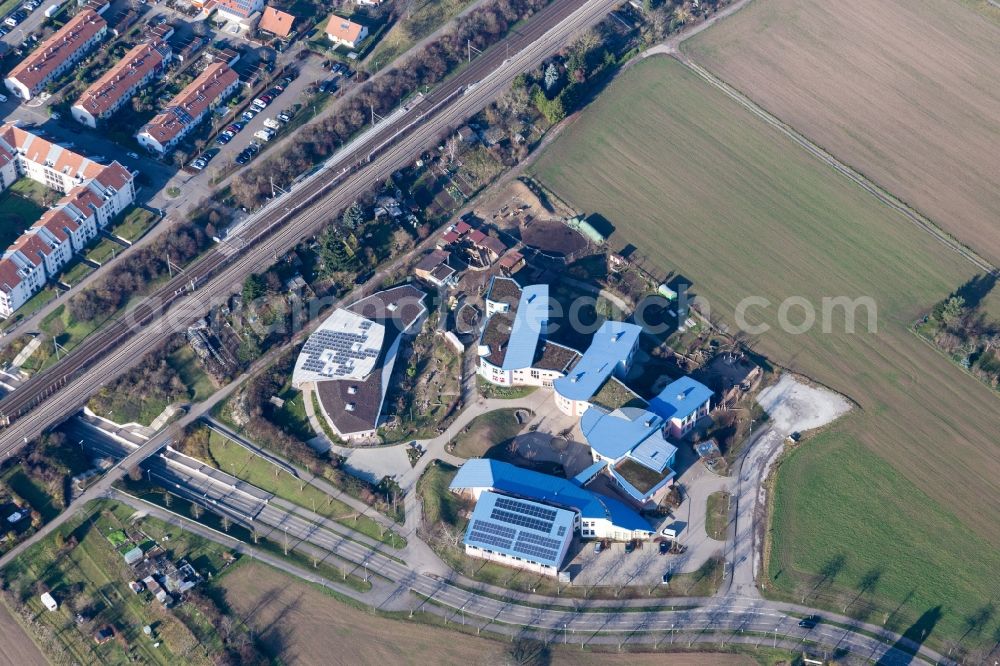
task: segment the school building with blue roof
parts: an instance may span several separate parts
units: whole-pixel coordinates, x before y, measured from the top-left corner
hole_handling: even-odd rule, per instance
[[[655,397],[649,402],[649,410],[667,421],[667,430],[670,436],[678,439],[686,435],[694,426],[698,420],[709,415],[711,399],[714,392],[706,386],[686,375],[669,384]]]
[[[550,310],[549,287],[544,284],[529,285],[522,288],[514,279],[503,277],[493,277],[485,298],[487,320],[481,333],[478,348],[479,363],[476,374],[491,383],[502,386],[551,386],[554,380],[564,375],[580,356],[577,351],[545,339]]]
[[[618,487],[641,507],[655,506],[667,492],[675,477],[674,466],[678,448],[664,437],[666,420],[650,411],[634,407],[625,407],[609,412],[599,407],[592,407],[582,415],[580,427],[590,446],[595,465],[601,465],[589,478],[606,471]]]
[[[638,345],[641,326],[617,321],[609,320],[604,322],[595,334],[590,345],[581,358],[565,376],[557,379],[553,382],[556,403],[560,410],[566,414],[576,416],[582,414],[589,408],[591,399],[610,378],[615,377],[621,379],[628,373]]]
[[[620,500],[595,493],[583,487],[582,482],[539,473],[496,460],[478,458],[469,460],[461,467],[450,485],[451,491],[467,494],[478,501],[486,493],[494,493],[530,501],[573,512],[575,516],[574,527],[583,538],[620,540],[647,539],[653,535],[653,530],[648,522],[633,509]]]

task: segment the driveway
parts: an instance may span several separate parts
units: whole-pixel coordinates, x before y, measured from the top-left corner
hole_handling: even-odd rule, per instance
[[[746,451],[733,467],[740,470],[734,491],[735,517],[727,559],[733,573],[725,594],[748,597],[760,596],[755,584],[761,566],[760,555],[765,527],[766,495],[764,483],[771,468],[783,450],[783,443],[792,432],[805,432],[830,423],[849,411],[852,405],[843,397],[829,390],[812,386],[786,372],[776,384],[761,391],[757,400],[770,416],[768,424],[754,435],[746,447]]]

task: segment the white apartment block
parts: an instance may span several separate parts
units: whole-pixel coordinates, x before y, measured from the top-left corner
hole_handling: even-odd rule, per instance
[[[18,238],[0,257],[0,317],[7,318],[36,293],[68,263],[76,253],[82,251],[113,218],[127,208],[135,199],[134,175],[118,162],[102,165],[8,123],[0,128],[0,190],[8,187],[20,177],[28,177],[66,195]]]

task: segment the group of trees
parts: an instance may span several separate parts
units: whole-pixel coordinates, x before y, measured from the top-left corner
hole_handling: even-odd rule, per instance
[[[141,363],[104,387],[89,400],[88,405],[96,414],[107,415],[112,414],[115,419],[121,421],[137,418],[142,409],[142,405],[148,401],[165,405],[190,399],[190,390],[183,381],[178,372],[168,361],[168,355],[185,343],[182,334],[177,334],[157,350],[147,355]]]
[[[75,321],[84,322],[107,318],[123,306],[133,296],[144,293],[151,283],[168,274],[168,260],[175,265],[181,265],[191,260],[207,246],[209,239],[202,227],[192,222],[177,224],[169,233],[163,233],[147,246],[136,248],[122,256],[102,280],[72,297],[69,302],[69,313]]]
[[[327,158],[341,145],[370,122],[372,110],[381,115],[387,115],[408,95],[424,87],[436,84],[466,58],[468,46],[481,50],[499,41],[513,24],[545,6],[549,0],[493,0],[458,20],[454,28],[406,60],[405,66],[396,67],[370,80],[344,102],[338,113],[303,127],[286,149],[253,168],[245,170],[232,181],[232,193],[239,205],[248,209],[257,207],[263,199],[271,194],[271,177],[275,184],[284,187],[313,165]]]
[[[933,341],[937,346],[956,360],[966,369],[993,388],[1000,388],[1000,322],[990,321],[976,299],[969,302],[960,290],[935,306],[930,313],[917,327],[918,331]]]

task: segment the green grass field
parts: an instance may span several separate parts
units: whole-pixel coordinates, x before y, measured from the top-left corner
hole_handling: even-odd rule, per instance
[[[189,345],[184,345],[169,355],[167,359],[168,364],[175,370],[182,381],[192,392],[192,402],[199,402],[208,398],[216,389],[209,376],[202,368],[196,354]]]
[[[131,242],[138,240],[156,221],[156,215],[150,211],[139,207],[133,207],[125,213],[121,221],[111,229],[111,233],[119,236]]]
[[[368,536],[373,539],[395,547],[405,547],[405,540],[391,531],[383,530],[378,523],[368,516],[358,514],[353,508],[283,471],[239,445],[213,431],[210,438],[210,452],[218,468],[266,491]]]
[[[383,68],[418,41],[446,23],[470,4],[471,0],[416,0],[408,5],[403,17],[390,28],[369,59],[373,64],[378,63],[376,69]]]
[[[827,537],[789,549],[795,567],[784,574],[805,581],[818,564],[843,553],[869,553],[923,588],[918,600],[888,586],[875,588],[881,602],[914,619],[932,603],[943,607],[943,617],[930,640],[954,637],[964,617],[1000,595],[997,579],[981,579],[982,571],[1000,570],[1000,551],[984,545],[1000,541],[999,448],[1000,401],[990,392],[908,331],[915,317],[975,274],[973,267],[820,163],[670,58],[652,58],[629,69],[541,155],[533,170],[541,182],[580,210],[605,216],[616,229],[609,242],[614,251],[631,242],[646,256],[645,266],[659,273],[678,272],[693,281],[695,293],[707,299],[713,313],[733,323],[737,303],[750,296],[767,298],[771,305],[747,311],[749,324],[768,323],[772,330],[755,336],[758,351],[849,396],[861,406],[832,427],[829,433],[884,464],[881,484],[921,493],[924,504],[910,508],[927,517],[925,537],[905,552],[882,533],[893,528],[870,485],[845,472],[846,460],[824,466],[824,471],[856,504],[850,508],[823,501],[808,521]],[[778,326],[779,303],[791,296],[803,297],[821,314],[822,297],[871,297],[878,306],[877,332],[867,332],[863,310],[855,334],[846,333],[843,311],[833,317],[827,334],[819,324],[804,334],[787,333]],[[927,561],[936,562],[943,545],[935,535],[946,532],[969,547],[951,568],[939,566],[936,577],[924,579]],[[786,551],[789,532],[786,511],[775,522],[776,549]],[[850,530],[836,530],[841,512],[848,510],[859,519]],[[801,323],[801,308],[792,308],[790,322]],[[954,596],[958,589],[970,589],[968,599]]]
[[[120,254],[126,249],[118,243],[103,237],[99,242],[88,251],[85,255],[87,259],[98,264],[103,264]]]
[[[6,248],[36,221],[40,218],[44,210],[38,203],[10,189],[0,193],[0,247]]]
[[[720,491],[711,494],[707,499],[705,526],[708,536],[717,540],[725,540],[729,514],[729,505],[730,497],[728,492]]]

